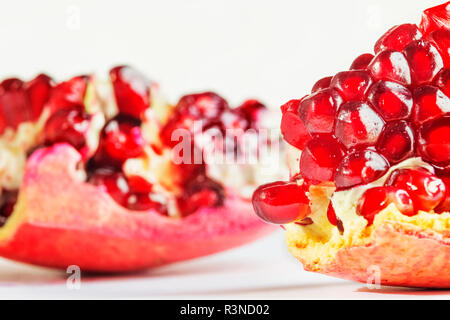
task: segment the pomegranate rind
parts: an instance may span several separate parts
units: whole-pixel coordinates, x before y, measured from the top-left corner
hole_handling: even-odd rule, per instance
[[[81,159],[79,152],[67,144],[60,144],[47,148],[38,150],[29,158],[15,211],[0,232],[0,256],[26,263],[63,269],[76,264],[82,271],[101,272],[124,272],[148,268],[199,257],[229,249],[259,238],[274,230],[274,226],[267,225],[254,215],[250,200],[246,200],[229,190],[224,205],[218,208],[204,208],[189,216],[182,219],[163,216],[154,211],[132,212],[120,206],[104,191],[99,188],[84,182],[75,168]]]
[[[394,221],[385,221],[374,229],[368,242],[363,245],[358,245],[341,248],[337,252],[334,259],[323,264],[319,265],[306,261],[292,250],[297,259],[302,262],[305,271],[312,271],[344,279],[373,284],[379,279],[381,285],[433,288],[450,288],[450,231],[439,232],[421,228],[410,224]]]

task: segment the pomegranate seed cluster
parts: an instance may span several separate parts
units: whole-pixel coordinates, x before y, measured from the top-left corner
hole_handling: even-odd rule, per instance
[[[0,82],[0,139],[12,133],[16,134],[22,123],[31,123],[35,124],[44,119],[43,126],[36,143],[27,150],[29,156],[36,148],[51,146],[57,143],[68,143],[78,150],[81,155],[88,182],[103,189],[120,205],[131,210],[140,211],[153,209],[164,215],[171,215],[168,203],[174,203],[176,214],[183,216],[189,215],[202,207],[214,207],[222,205],[224,200],[224,186],[219,182],[208,177],[205,162],[188,161],[180,164],[171,163],[166,179],[171,180],[172,188],[161,190],[161,186],[155,186],[159,181],[125,171],[127,161],[133,159],[155,160],[149,154],[163,157],[162,153],[173,148],[180,142],[171,136],[178,128],[189,132],[193,149],[200,149],[200,156],[203,150],[193,126],[197,120],[202,122],[201,132],[221,132],[226,138],[225,131],[237,128],[239,133],[251,128],[257,130],[260,113],[267,108],[257,100],[249,100],[237,108],[230,108],[227,102],[217,94],[210,92],[187,95],[181,98],[174,107],[167,106],[167,119],[163,123],[156,122],[152,124],[158,132],[157,141],[148,141],[144,134],[144,126],[148,118],[147,112],[152,109],[152,83],[135,69],[127,66],[119,66],[112,69],[109,74],[113,92],[110,100],[115,102],[117,109],[111,116],[107,116],[107,101],[97,93],[98,83],[93,76],[78,76],[57,84],[47,75],[40,75],[28,82],[13,78]],[[0,224],[4,223],[11,213],[17,198],[17,190],[8,190],[2,187],[0,201]],[[227,152],[236,152],[240,146],[237,132],[228,146]]]
[[[305,216],[287,212],[291,210],[298,211],[292,204],[293,199],[273,199],[275,193],[283,194],[293,188],[307,190],[304,185],[332,183],[338,191],[368,184],[385,175],[390,167],[412,157],[419,157],[434,168],[433,172],[406,171],[392,173],[396,178],[389,179],[386,186],[367,191],[356,210],[372,224],[374,214],[386,207],[390,203],[395,203],[400,211],[406,215],[415,215],[419,210],[430,211],[434,209],[440,212],[450,210],[446,196],[445,182],[450,172],[450,21],[445,4],[425,11],[419,27],[414,24],[405,24],[396,26],[387,31],[375,44],[373,53],[362,54],[354,60],[349,70],[321,79],[314,84],[310,94],[300,99],[292,100],[282,106],[281,131],[286,142],[301,151],[298,174],[289,182],[279,182],[275,187],[271,185],[261,187],[254,195],[254,207],[261,217],[269,222],[280,223],[272,218],[273,212],[288,211],[280,214],[291,218],[283,220],[292,222]],[[328,213],[329,221],[335,225],[339,223],[331,207]],[[305,205],[305,197],[299,197],[296,205]],[[303,185],[292,186],[300,177]]]

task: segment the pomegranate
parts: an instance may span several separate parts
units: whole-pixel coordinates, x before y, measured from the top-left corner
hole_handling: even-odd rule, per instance
[[[355,59],[348,70],[317,80],[310,94],[298,100],[292,100],[282,106],[281,132],[284,138],[293,148],[290,158],[291,181],[276,182],[262,186],[254,192],[253,203],[257,215],[268,222],[285,224],[286,237],[289,249],[303,264],[306,269],[345,278],[366,282],[368,269],[373,266],[380,268],[381,283],[390,285],[450,287],[450,264],[447,258],[450,253],[449,221],[450,125],[450,50],[450,1],[424,11],[420,25],[408,23],[391,27],[375,44],[373,53],[362,54]],[[314,228],[308,228],[308,221],[314,221]]]
[[[87,271],[110,271],[114,272],[135,270],[198,257],[238,246],[274,230],[253,216],[249,197],[243,194],[244,189],[255,186],[253,180],[245,179],[238,185],[232,185],[228,176],[212,175],[214,164],[203,161],[207,150],[231,155],[245,148],[240,135],[248,129],[259,132],[266,107],[256,99],[248,100],[234,109],[218,94],[209,92],[186,95],[173,107],[164,105],[158,116],[153,112],[151,96],[158,95],[157,87],[136,70],[127,66],[118,66],[109,71],[113,91],[101,97],[93,75],[78,76],[56,84],[49,76],[41,75],[28,82],[13,78],[0,82],[0,126],[5,136],[3,148],[5,163],[0,174],[0,255],[11,259],[46,266],[61,268],[74,264]],[[209,144],[200,136],[215,127],[226,138],[227,144]],[[179,129],[187,131],[189,143],[173,141],[171,135]],[[12,175],[23,176],[22,183],[18,182],[11,187]],[[246,164],[238,170],[255,171],[258,167]],[[102,110],[114,110],[108,101],[116,102],[116,114],[111,114]],[[176,156],[179,151],[188,157],[179,162]],[[200,130],[195,129],[198,120]],[[22,131],[29,135],[24,139]]]

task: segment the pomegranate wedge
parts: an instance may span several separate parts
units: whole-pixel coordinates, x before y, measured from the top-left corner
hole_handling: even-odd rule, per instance
[[[157,86],[131,67],[119,66],[111,69],[109,83],[105,85],[92,75],[79,76],[58,84],[44,74],[29,82],[13,79],[4,80],[0,92],[0,116],[3,131],[0,135],[0,151],[3,157],[0,167],[0,256],[28,263],[58,268],[76,265],[85,271],[108,272],[131,271],[199,257],[232,248],[261,237],[276,228],[260,221],[252,212],[251,193],[262,179],[258,165],[241,160],[257,156],[262,143],[277,144],[280,137],[260,139],[259,131],[269,112],[261,102],[252,99],[233,109],[223,98],[212,92],[190,94],[182,97],[176,105],[170,105],[163,98]],[[9,114],[19,107],[27,112]],[[246,145],[247,138],[253,138],[252,148]]]
[[[359,281],[390,285],[425,287],[450,287],[450,208],[449,204],[450,148],[449,44],[450,34],[450,2],[423,11],[420,25],[404,24],[392,27],[375,43],[374,52],[361,55],[355,59],[349,70],[318,80],[314,85],[311,94],[305,97],[294,108],[292,102],[282,106],[283,119],[281,126],[284,138],[291,146],[288,156],[291,176],[290,181],[271,183],[259,187],[252,198],[258,215],[273,223],[284,223],[289,250],[299,259],[307,270]],[[299,194],[293,197],[282,188],[287,185],[294,186]]]

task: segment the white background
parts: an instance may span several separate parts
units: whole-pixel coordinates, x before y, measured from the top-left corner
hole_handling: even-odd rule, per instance
[[[293,1],[231,0],[223,1],[195,0],[137,1],[90,1],[62,0],[18,1],[2,1],[0,12],[0,75],[29,78],[42,70],[59,79],[80,73],[97,72],[104,76],[111,66],[124,63],[133,65],[160,83],[171,101],[175,101],[183,94],[195,91],[210,89],[223,94],[235,105],[247,97],[257,97],[276,108],[288,99],[303,97],[317,79],[348,68],[354,58],[361,53],[371,52],[376,39],[392,25],[407,22],[419,22],[421,11],[441,1],[408,0],[396,1],[389,0]],[[420,297],[435,298],[449,297],[445,291],[412,291],[408,289],[387,288],[371,291],[363,285],[303,272],[300,265],[286,252],[281,231],[266,239],[230,252],[133,275],[114,277],[95,277],[83,278],[81,290],[68,290],[65,285],[65,274],[44,269],[25,266],[0,260],[0,298],[16,297],[63,298],[67,297],[210,298],[412,298]]]

